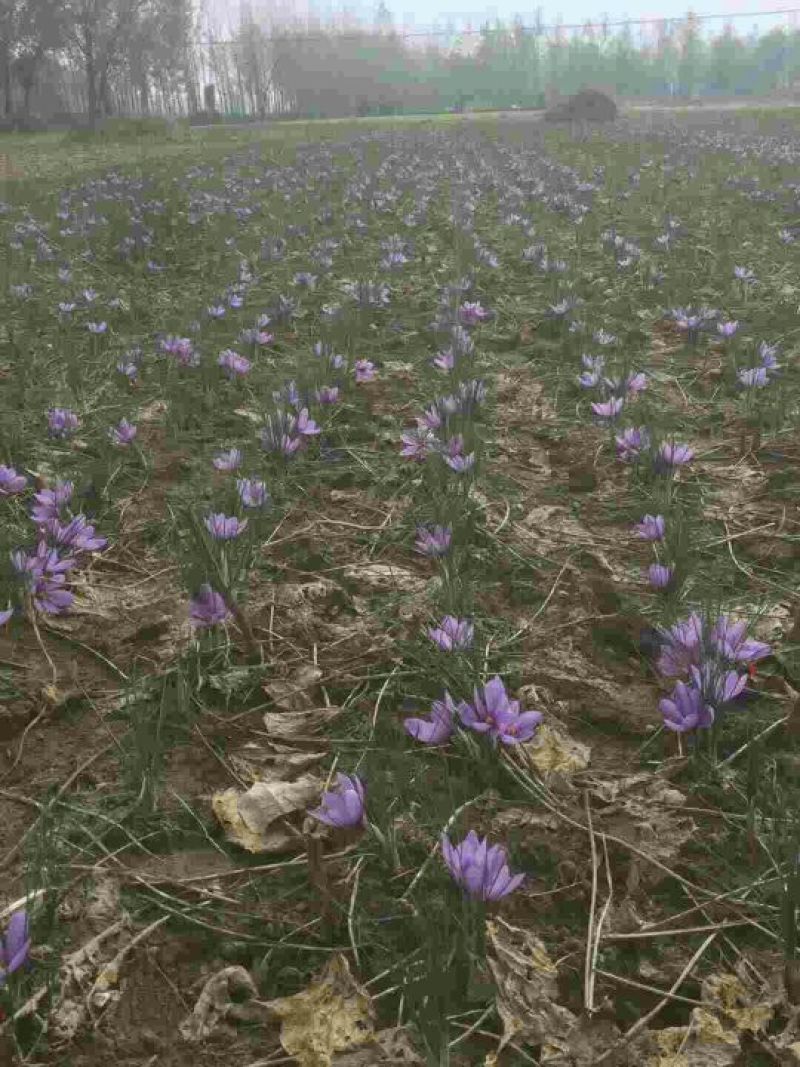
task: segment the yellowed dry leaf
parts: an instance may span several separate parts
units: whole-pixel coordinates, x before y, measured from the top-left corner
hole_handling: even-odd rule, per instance
[[[340,953],[331,958],[321,976],[306,989],[295,995],[268,1002],[267,1008],[281,1019],[280,1040],[286,1052],[296,1058],[301,1067],[331,1067],[335,1053],[363,1045],[374,1039],[374,1010],[369,996],[353,977],[346,958]]]
[[[284,826],[282,820],[299,812],[305,812],[308,806],[319,797],[321,785],[318,779],[307,774],[294,782],[274,780],[256,782],[245,794],[233,788],[212,795],[212,810],[225,831],[228,839],[250,852],[257,853],[282,851],[298,843],[299,839]]]
[[[762,1031],[773,1017],[775,1004],[767,1000],[756,1000],[758,993],[744,984],[734,973],[719,973],[707,977],[702,984],[702,1001],[722,1013],[735,1027],[738,1031],[751,1031],[755,1033]]]
[[[531,741],[524,746],[529,754],[532,762],[538,771],[544,776],[558,775],[569,776],[587,768],[590,762],[591,750],[589,746],[572,738],[566,731],[547,724],[542,724]]]
[[[497,1053],[510,1041],[516,1038],[538,1045],[546,1041],[556,1043],[559,1038],[564,1039],[575,1024],[576,1018],[571,1011],[558,1004],[557,968],[549,956],[543,942],[532,932],[514,927],[498,918],[487,922],[487,931],[490,950],[487,960],[497,987],[496,1004],[503,1026],[503,1036]]]
[[[701,1008],[694,1008],[689,1027],[675,1027],[654,1031],[652,1035],[660,1052],[648,1062],[648,1067],[731,1067],[739,1055],[740,1045],[737,1033],[725,1029],[715,1015]]]

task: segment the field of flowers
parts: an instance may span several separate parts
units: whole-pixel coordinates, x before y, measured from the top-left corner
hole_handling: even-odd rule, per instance
[[[600,134],[489,118],[288,125],[274,131],[210,131],[147,145],[9,139],[0,215],[3,232],[0,396],[0,1063],[76,1067],[483,1065],[744,1067],[800,1065],[800,512],[800,280],[800,124],[790,114],[623,118]]]

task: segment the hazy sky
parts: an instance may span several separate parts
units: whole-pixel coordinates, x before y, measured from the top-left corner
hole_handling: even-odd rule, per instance
[[[443,29],[451,23],[455,29],[478,28],[487,20],[511,21],[517,14],[525,25],[535,25],[537,7],[521,8],[519,0],[384,0],[398,30],[421,33],[434,28]],[[544,0],[540,8],[542,23],[546,26],[589,22],[600,23],[604,16],[611,22],[629,19],[683,18],[690,4],[684,0]],[[777,26],[800,27],[797,14],[750,16],[754,12],[766,12],[800,6],[800,0],[710,0],[697,0],[692,7],[697,14],[718,14],[724,17],[703,22],[704,32],[709,35],[720,32],[725,24],[725,16],[745,15],[731,20],[736,32],[745,37],[757,26],[761,34]],[[302,20],[311,12],[317,12],[325,21],[345,9],[368,22],[373,20],[380,0],[248,0],[256,14],[263,11],[267,18],[296,17]],[[239,4],[230,0],[205,0],[206,9],[220,28],[236,22]],[[634,40],[638,40],[639,28],[632,26]]]

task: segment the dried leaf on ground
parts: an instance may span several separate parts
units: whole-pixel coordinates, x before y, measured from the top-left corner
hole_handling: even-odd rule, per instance
[[[407,1033],[402,1027],[379,1031],[370,1042],[362,1048],[336,1056],[333,1062],[333,1067],[422,1067],[424,1061],[415,1050]]]
[[[295,779],[300,775],[325,759],[328,753],[324,751],[299,750],[291,746],[274,742],[246,742],[239,750],[228,757],[229,764],[242,783],[249,786],[258,781],[268,780],[272,781],[279,780],[287,781]],[[318,738],[317,748],[322,744]]]
[[[223,969],[210,977],[206,982],[192,1012],[179,1026],[179,1032],[185,1041],[195,1043],[205,1039],[223,1022],[231,1015],[232,1009],[236,1009],[235,1015],[241,1016],[241,1000],[234,1001],[233,997],[244,995],[246,999],[256,998],[258,993],[255,983],[247,970],[240,966],[232,966]]]
[[[272,700],[278,709],[287,712],[307,711],[313,702],[311,695],[309,691],[319,683],[323,676],[323,672],[313,665],[305,665],[289,678],[274,680],[264,685],[263,689]]]
[[[342,708],[335,706],[330,706],[294,711],[268,712],[263,717],[264,727],[270,740],[306,744],[311,740],[313,744],[319,745],[319,738],[312,739],[311,735],[318,733],[322,727],[329,724],[341,714]]]
[[[596,812],[597,830],[611,833],[631,843],[662,863],[667,864],[676,856],[686,841],[696,834],[696,825],[691,816],[680,812],[679,805],[683,796],[667,782],[657,778],[646,796],[627,796],[609,810]],[[652,865],[647,865],[640,871],[650,887],[665,877],[664,872]]]
[[[350,970],[346,957],[338,953],[329,961],[321,975],[305,990],[292,996],[271,1001],[267,1005],[268,1010],[281,1019],[280,1041],[287,1053],[295,1057],[301,1067],[331,1067],[335,1053],[364,1045],[374,1039],[374,1011],[369,995],[355,980]]]
[[[692,1011],[689,1027],[673,1027],[655,1031],[653,1037],[659,1051],[648,1063],[648,1067],[731,1067],[738,1058],[740,1047],[739,1038],[735,1031],[725,1029],[715,1015],[696,1007]]]
[[[701,999],[725,1019],[726,1023],[733,1024],[736,1030],[748,1030],[754,1033],[764,1030],[774,1015],[776,1004],[776,998],[754,989],[751,983],[733,973],[717,973],[709,976],[703,981],[701,989]]]
[[[587,768],[590,762],[591,752],[590,746],[574,739],[562,728],[544,722],[536,732],[533,740],[524,746],[534,766],[546,778],[557,775],[568,777]]]
[[[497,987],[496,1000],[498,1013],[503,1024],[503,1035],[498,1052],[510,1041],[525,1042],[536,1045],[565,1039],[577,1020],[573,1013],[556,1002],[558,997],[557,968],[551,959],[543,942],[531,931],[519,929],[500,919],[486,922],[490,949],[487,960]]]
[[[316,777],[306,775],[294,782],[278,780],[258,781],[245,794],[233,788],[214,794],[212,798],[212,810],[225,830],[228,840],[253,853],[276,852],[303,845],[300,836],[287,828],[285,820],[289,817],[305,811],[320,795],[321,783]]]

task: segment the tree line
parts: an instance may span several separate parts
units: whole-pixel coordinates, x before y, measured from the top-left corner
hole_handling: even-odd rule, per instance
[[[730,27],[706,40],[695,17],[658,24],[653,41],[635,43],[629,25],[613,35],[588,26],[568,39],[517,23],[485,25],[467,48],[411,41],[395,31],[385,6],[374,26],[351,26],[346,31],[319,23],[302,27],[270,25],[243,7],[237,27],[224,40],[212,31],[203,40],[191,0],[0,0],[0,105],[6,124],[82,114],[91,122],[110,115],[199,115],[215,112],[237,117],[263,117],[282,114],[327,117],[430,112],[467,107],[540,107],[552,96],[570,94],[589,84],[624,97],[699,97],[785,93],[800,89],[800,31],[783,29],[742,38]]]

